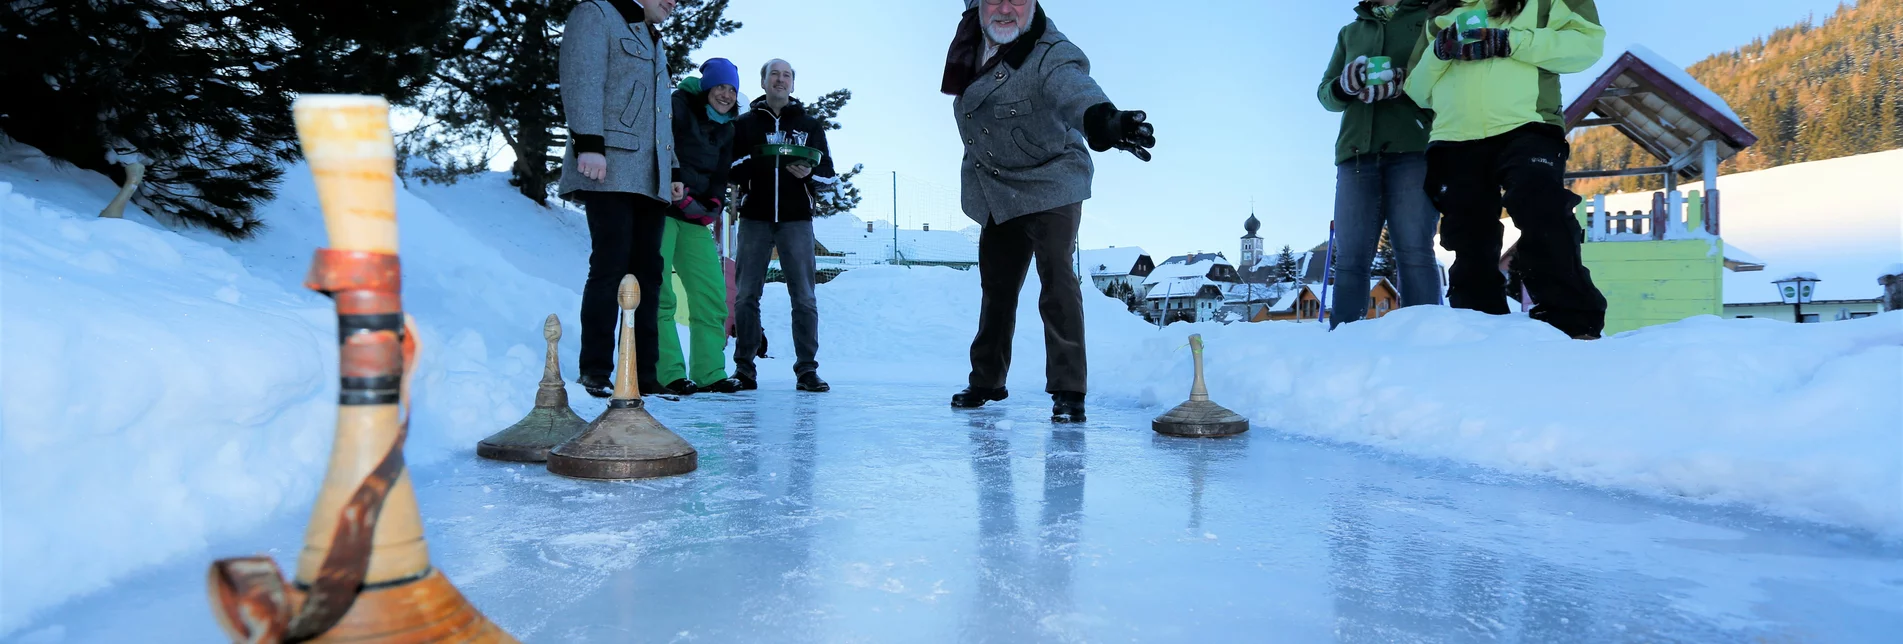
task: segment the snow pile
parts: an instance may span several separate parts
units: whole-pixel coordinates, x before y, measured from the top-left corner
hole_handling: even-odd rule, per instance
[[[289,167],[279,199],[262,209],[270,229],[255,240],[234,243],[201,232],[166,232],[145,213],[129,207],[125,220],[100,220],[95,213],[117,190],[104,177],[55,164],[29,147],[0,148],[0,356],[0,543],[0,596],[7,597],[0,635],[18,627],[37,612],[149,565],[204,549],[209,541],[251,530],[277,513],[303,511],[321,478],[333,429],[337,389],[334,309],[328,300],[300,286],[314,250],[326,240],[308,169]],[[415,417],[407,454],[416,465],[472,450],[473,442],[516,420],[530,407],[542,362],[541,319],[551,312],[564,317],[566,374],[572,379],[579,335],[574,317],[589,247],[579,215],[505,197],[500,178],[486,177],[472,185],[422,189],[441,209],[405,190],[398,195],[407,310],[417,319],[424,348],[415,382]]]

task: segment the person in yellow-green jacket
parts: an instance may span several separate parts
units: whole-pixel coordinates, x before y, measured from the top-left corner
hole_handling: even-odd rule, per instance
[[[1427,192],[1442,214],[1442,246],[1456,254],[1448,275],[1450,305],[1497,315],[1509,314],[1504,275],[1498,270],[1504,229],[1499,217],[1503,207],[1521,233],[1516,264],[1536,305],[1530,315],[1578,339],[1597,339],[1603,331],[1606,302],[1580,257],[1583,232],[1572,212],[1581,199],[1565,187],[1563,177],[1570,152],[1561,115],[1559,75],[1587,70],[1602,57],[1605,33],[1592,0],[1433,0],[1404,90],[1418,105],[1434,114],[1427,155]]]

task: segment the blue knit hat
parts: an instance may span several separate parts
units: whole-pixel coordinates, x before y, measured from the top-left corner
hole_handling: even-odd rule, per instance
[[[701,67],[702,79],[701,84],[703,91],[709,90],[721,85],[728,85],[738,89],[739,77],[738,69],[733,63],[723,58],[713,58],[706,61]]]

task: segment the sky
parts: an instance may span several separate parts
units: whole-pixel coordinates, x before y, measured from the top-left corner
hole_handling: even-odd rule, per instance
[[[1158,132],[1153,162],[1146,164],[1123,152],[1095,154],[1096,176],[1079,235],[1083,248],[1138,245],[1159,258],[1193,251],[1220,252],[1237,261],[1243,222],[1254,208],[1269,246],[1311,247],[1325,242],[1334,201],[1334,146],[1340,116],[1323,110],[1315,96],[1339,28],[1352,19],[1353,0],[1042,0],[1054,24],[1091,58],[1093,75],[1120,109],[1143,109]],[[727,14],[743,28],[707,42],[694,58],[726,57],[742,68],[742,93],[758,96],[757,69],[769,58],[789,59],[798,71],[796,97],[808,99],[844,87],[854,94],[839,120],[845,128],[828,136],[835,156],[842,164],[863,164],[861,218],[889,220],[893,212],[893,173],[897,172],[900,227],[966,227],[958,206],[960,146],[949,98],[938,91],[947,46],[964,5],[962,0],[833,0],[819,4],[781,0],[736,0]],[[1592,70],[1562,78],[1569,93],[1592,80],[1632,43],[1644,44],[1682,67],[1813,15],[1819,23],[1839,6],[1837,0],[1736,0],[1725,2],[1638,0],[1598,0],[1599,11],[1608,30],[1607,56]]]

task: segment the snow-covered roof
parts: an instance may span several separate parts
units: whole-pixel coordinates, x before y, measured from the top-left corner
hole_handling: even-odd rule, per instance
[[[1678,65],[1641,45],[1633,45],[1590,85],[1566,102],[1565,119],[1568,129],[1579,125],[1589,115],[1603,116],[1603,124],[1616,125],[1621,133],[1663,163],[1674,163],[1683,177],[1692,178],[1701,175],[1704,162],[1700,149],[1705,141],[1716,141],[1718,161],[1727,159],[1759,141],[1723,99],[1699,82]]]
[[[829,251],[843,255],[846,259],[860,263],[889,261],[893,259],[894,235],[890,222],[872,221],[872,232],[867,232],[867,222],[849,214],[814,219],[814,238]],[[913,262],[972,263],[977,262],[977,244],[966,230],[918,230],[900,229],[897,236],[899,254],[904,260]]]
[[[1141,247],[1110,247],[1102,249],[1081,250],[1081,261],[1084,271],[1091,275],[1100,276],[1117,276],[1128,275],[1141,257],[1148,255]]]
[[[1801,280],[1820,281],[1815,273],[1809,272],[1790,273],[1773,281],[1777,282],[1788,281]]]
[[[1205,261],[1189,264],[1180,263],[1159,265],[1146,279],[1144,284],[1149,285],[1159,284],[1168,281],[1197,278],[1205,278],[1217,263],[1212,260]]]
[[[1155,285],[1147,294],[1146,299],[1185,298],[1197,297],[1202,293],[1202,289],[1207,286],[1214,286],[1218,283],[1204,279],[1178,279]]]

